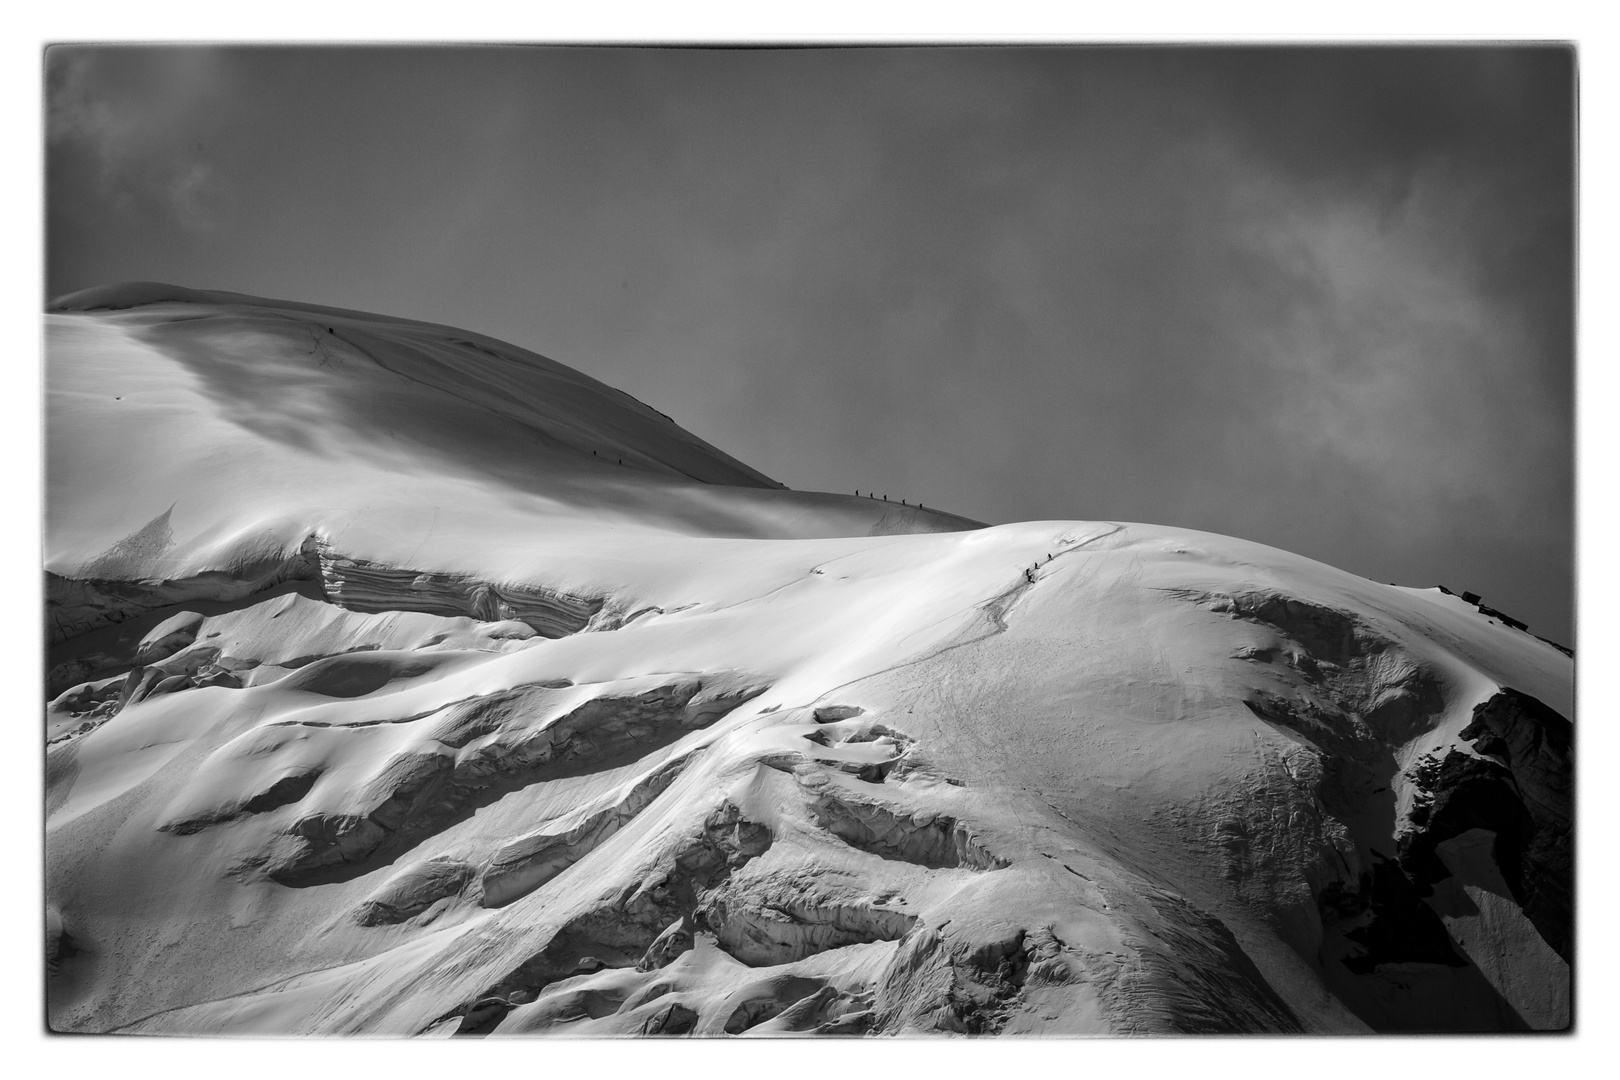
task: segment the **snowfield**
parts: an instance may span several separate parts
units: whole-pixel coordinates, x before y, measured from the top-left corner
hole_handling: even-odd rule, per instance
[[[1572,656],[1439,588],[1396,588],[1244,540],[1135,523],[1051,520],[994,526],[876,498],[788,491],[628,396],[543,357],[466,331],[349,311],[138,282],[59,298],[47,314],[46,884],[49,1021],[55,1031],[187,1034],[622,1035],[1323,1033],[1564,1029],[1570,1020]]]

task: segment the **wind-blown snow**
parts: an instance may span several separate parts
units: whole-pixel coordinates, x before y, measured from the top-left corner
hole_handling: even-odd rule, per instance
[[[543,357],[460,330],[332,309],[142,283],[75,294],[48,314],[47,598],[54,639],[47,714],[47,888],[53,923],[50,1020],[58,1030],[211,1033],[1101,1033],[1553,1029],[1568,1024],[1568,655],[1440,590],[1387,586],[1243,540],[1124,522],[1037,522],[991,527],[904,504],[783,489],[629,398]]]

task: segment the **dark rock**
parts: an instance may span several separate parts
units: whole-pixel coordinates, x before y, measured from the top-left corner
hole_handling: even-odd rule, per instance
[[[1451,875],[1435,851],[1441,842],[1476,828],[1493,833],[1492,856],[1514,899],[1549,946],[1568,962],[1572,956],[1572,724],[1539,700],[1507,687],[1474,709],[1472,722],[1460,733],[1485,758],[1452,751],[1442,760],[1427,758],[1412,770],[1421,797],[1408,819],[1413,827],[1398,839],[1399,863],[1422,895],[1430,895],[1432,884]]]
[[[1512,815],[1517,828],[1505,834],[1498,830],[1497,862],[1515,898],[1547,943],[1568,962],[1572,954],[1573,826],[1573,726],[1568,720],[1534,697],[1506,687],[1501,692],[1475,708],[1472,721],[1460,734],[1482,752],[1504,761],[1519,812]]]
[[[698,1020],[698,1014],[693,1010],[675,1001],[647,1019],[641,1027],[639,1033],[643,1035],[658,1035],[673,1036],[686,1034],[692,1031]]]
[[[1465,968],[1469,962],[1457,952],[1441,919],[1423,900],[1418,888],[1395,861],[1376,857],[1376,861],[1370,873],[1363,874],[1358,892],[1350,893],[1341,887],[1324,889],[1318,903],[1326,913],[1340,921],[1354,920],[1362,923],[1344,933],[1345,939],[1360,947],[1361,953],[1343,958],[1344,967],[1357,974],[1367,974],[1381,964],[1426,963]]]

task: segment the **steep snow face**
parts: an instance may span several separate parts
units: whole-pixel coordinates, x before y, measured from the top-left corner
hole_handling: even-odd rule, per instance
[[[572,620],[623,579],[618,568],[647,546],[692,537],[806,537],[903,533],[972,527],[976,522],[876,500],[791,492],[691,435],[635,399],[535,354],[460,330],[344,311],[147,284],[94,289],[56,301],[48,327],[46,570],[53,637],[75,636],[153,600],[234,599],[285,580],[320,575],[367,611],[396,606],[401,593],[422,593],[428,611],[476,615],[527,602],[504,593],[481,609],[476,589],[509,581]],[[574,548],[585,530],[603,541],[596,557],[582,562]],[[430,568],[439,576],[436,590],[398,571]],[[127,582],[154,582],[137,593]]]
[[[1324,1032],[1560,1029],[1569,1022],[1571,657],[1442,591],[1385,586],[1242,540],[1121,522],[1034,522],[990,528],[882,500],[785,492],[615,392],[519,349],[446,328],[242,297],[140,285],[69,297],[49,328],[48,598],[58,631],[46,688],[49,1019],[57,1030],[188,1033],[587,1034]]]

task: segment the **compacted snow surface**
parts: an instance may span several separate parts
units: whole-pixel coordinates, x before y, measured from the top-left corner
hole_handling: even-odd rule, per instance
[[[466,331],[349,311],[139,283],[61,298],[47,316],[47,930],[49,1021],[55,1031],[210,1034],[611,1035],[1316,1033],[1560,1029],[1569,1025],[1571,656],[1442,590],[1392,587],[1244,540],[1126,522],[1046,521],[993,527],[881,499],[788,491],[629,397],[540,356]]]

